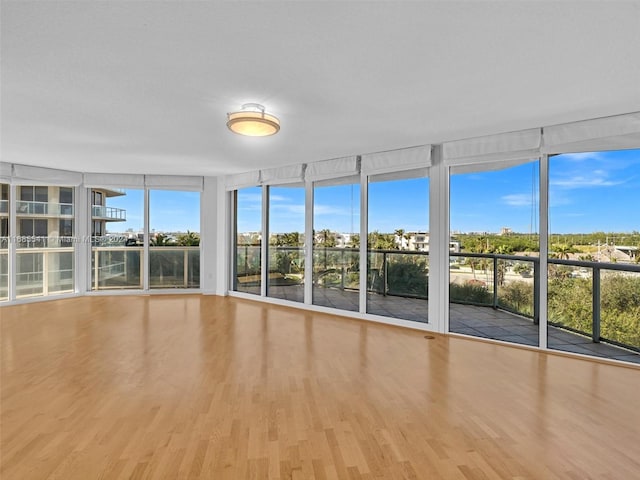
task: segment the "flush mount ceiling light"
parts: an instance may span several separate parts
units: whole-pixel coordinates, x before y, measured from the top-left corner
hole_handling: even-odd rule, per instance
[[[250,136],[269,136],[277,133],[280,129],[280,123],[277,117],[269,114],[265,113],[265,109],[262,105],[253,103],[243,104],[241,111],[237,112],[228,113],[227,127],[233,132],[241,135]]]

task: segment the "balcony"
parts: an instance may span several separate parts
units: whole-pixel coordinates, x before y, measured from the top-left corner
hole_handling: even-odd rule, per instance
[[[96,205],[92,205],[92,219],[96,220],[117,221],[126,221],[126,210],[118,208]]]
[[[0,215],[8,215],[8,210],[9,204],[8,200],[0,200]]]
[[[93,247],[92,252],[92,290],[142,289],[144,284],[143,247],[122,247]],[[149,284],[150,288],[200,288],[200,251],[199,247],[178,246],[174,247],[150,247],[149,252]]]
[[[72,217],[74,214],[74,208],[73,204],[30,201],[16,201],[17,217],[32,216],[57,217]]]
[[[548,348],[640,363],[640,265],[604,263],[548,259]],[[450,266],[450,331],[480,337],[531,345],[539,345],[539,259],[535,257],[491,254],[452,254]],[[428,252],[390,251],[369,251],[369,277],[367,281],[367,313],[420,322],[428,322]],[[353,311],[359,310],[359,255],[357,250],[338,248],[314,248],[313,304]],[[260,294],[260,247],[238,247],[237,264],[237,291]],[[270,268],[269,296],[298,301],[304,297],[301,275]],[[303,249],[288,247],[270,247],[270,258],[278,251],[294,260],[293,265],[304,260]],[[282,279],[275,283],[271,277]]]
[[[73,292],[74,288],[74,247],[69,248],[17,248],[16,253],[16,298],[21,298]],[[8,276],[5,282],[4,278],[0,283],[0,298],[6,299],[8,292]],[[7,258],[6,250],[1,256]]]

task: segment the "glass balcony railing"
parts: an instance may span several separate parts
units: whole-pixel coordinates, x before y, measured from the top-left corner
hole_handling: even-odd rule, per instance
[[[22,298],[34,296],[45,296],[51,294],[68,293],[74,291],[74,248],[33,248],[25,249],[17,248],[16,253],[16,298]]]
[[[4,301],[8,300],[8,288],[9,284],[8,269],[8,249],[2,247],[0,243],[0,301]]]
[[[150,273],[149,282],[150,288],[199,288],[200,284],[200,251],[199,247],[174,246],[163,246],[161,247],[150,247],[149,252]]]
[[[28,215],[37,215],[57,217],[60,216],[74,216],[74,208],[73,204],[29,201],[16,201],[17,215],[18,217]]]
[[[497,308],[530,318],[537,324],[539,320],[538,304],[539,290],[539,257],[494,254],[450,253],[450,299],[452,303],[486,306]]]
[[[0,200],[0,214],[8,214],[8,209],[9,205],[7,204],[9,203],[8,200]]]
[[[268,265],[269,270],[267,286],[267,296],[300,302],[304,302],[304,292],[302,287],[304,275],[305,261],[304,248],[300,247],[269,246],[268,253]],[[287,288],[291,286],[297,286],[297,288]]]
[[[383,250],[368,250],[368,271],[367,288],[368,292],[393,296],[400,296],[409,298],[428,299],[428,284],[429,258],[427,252],[413,251]]]
[[[92,252],[92,290],[121,289],[142,289],[144,284],[143,247],[93,247]],[[200,247],[175,246],[177,247],[149,247],[149,288],[200,288]]]
[[[592,262],[556,259],[548,259],[548,325],[590,337],[594,343],[604,342],[640,352],[640,265],[634,264]],[[450,301],[454,303],[493,308],[529,318],[533,324],[539,324],[540,286],[539,257],[494,254],[450,253]],[[367,288],[368,294],[428,300],[428,252],[386,250],[369,250]],[[313,252],[314,264],[313,279],[314,287],[355,292],[358,287],[358,249],[316,247]],[[237,285],[260,284],[260,246],[237,247],[236,263]],[[281,249],[283,253],[301,256],[301,249],[290,247],[270,247],[271,256]],[[292,280],[287,263],[286,270],[278,271],[278,263],[272,261],[269,274],[278,274]],[[302,284],[304,280],[301,276],[296,282],[290,281],[289,285]]]
[[[342,290],[359,290],[359,249],[331,247],[315,247],[313,250],[313,280],[314,288],[338,288]]]
[[[548,275],[549,279],[549,299],[548,310],[549,324],[561,328],[590,336],[593,342],[603,341],[640,352],[640,264],[606,263],[557,259],[549,259]]]
[[[126,210],[118,208],[96,205],[92,205],[92,219],[101,219],[113,221],[126,221]]]

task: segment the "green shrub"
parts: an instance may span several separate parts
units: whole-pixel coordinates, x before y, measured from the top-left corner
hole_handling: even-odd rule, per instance
[[[514,281],[505,285],[498,290],[498,302],[499,306],[522,315],[532,317],[533,315],[533,288],[532,284],[522,281]]]
[[[488,291],[485,285],[478,283],[469,282],[462,285],[450,283],[450,301],[454,303],[465,303],[487,305],[491,305],[493,301],[493,297],[492,293]]]

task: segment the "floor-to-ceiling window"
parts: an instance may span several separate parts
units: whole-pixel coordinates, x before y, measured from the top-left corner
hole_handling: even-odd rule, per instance
[[[37,185],[17,185],[15,208],[17,230],[16,235],[16,298],[20,298],[70,292],[74,291],[74,196],[72,187]]]
[[[299,302],[304,302],[304,272],[305,268],[304,241],[305,217],[305,188],[303,183],[297,186],[269,186],[268,206],[269,204],[268,225],[269,238],[268,243],[268,275],[267,296]]]
[[[624,360],[636,359],[640,348],[640,179],[640,150],[622,150],[562,154],[549,157],[549,185],[548,346],[553,349],[591,355],[612,357]],[[625,348],[618,348],[610,344],[616,344]]]
[[[168,190],[149,190],[149,227],[150,231],[149,248],[149,288],[199,288],[200,281],[200,193]]]
[[[140,189],[122,189],[102,187],[94,187],[90,189],[91,231],[92,244],[91,255],[91,289],[96,290],[123,289],[142,289],[143,285],[144,205],[144,191]]]
[[[232,289],[235,291],[260,295],[262,282],[261,257],[262,233],[262,187],[250,187],[238,189],[234,192],[235,200],[235,229],[234,236],[235,240],[234,257],[235,272],[232,281]]]
[[[539,160],[512,166],[494,164],[490,167],[481,164],[470,168],[453,168],[450,177],[450,250],[449,256],[450,298],[450,331],[453,332],[529,345],[539,345],[539,332],[537,303],[539,243]]]
[[[312,303],[317,305],[359,312],[360,257],[359,252],[360,240],[360,187],[359,178],[333,182],[329,181],[315,183],[313,189],[313,276]]]
[[[367,240],[368,262],[367,293],[367,313],[422,322],[427,322],[428,312],[429,246],[429,180],[425,177],[387,180],[384,176],[371,176],[368,183],[368,231]]]

